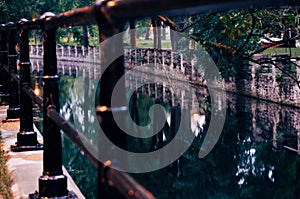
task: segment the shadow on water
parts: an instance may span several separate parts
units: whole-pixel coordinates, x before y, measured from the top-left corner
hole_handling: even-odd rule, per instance
[[[157,171],[141,174],[131,174],[134,178],[152,192],[158,198],[297,198],[300,194],[300,121],[300,110],[294,108],[234,95],[227,95],[227,112],[225,124],[221,136],[213,150],[203,159],[198,159],[198,153],[210,123],[210,100],[206,88],[196,88],[196,94],[201,112],[195,113],[191,110],[187,110],[190,116],[188,124],[191,133],[196,135],[195,140],[182,157],[170,165]],[[75,65],[68,63],[59,63],[60,83],[59,81],[61,114],[68,120],[94,144],[97,145],[97,132],[99,132],[99,125],[94,112],[94,102],[99,76],[96,66],[79,63]],[[156,150],[165,146],[173,139],[176,133],[176,120],[173,115],[179,109],[185,110],[186,106],[182,104],[178,105],[170,90],[159,84],[151,83],[138,88],[132,95],[128,94],[130,114],[133,121],[138,125],[145,126],[149,123],[151,116],[155,116],[155,112],[148,111],[155,104],[161,104],[164,108],[166,121],[160,130],[155,126],[147,130],[150,132],[137,132],[141,134],[153,133],[153,129],[159,131],[156,135],[149,138],[127,138],[128,150],[136,152],[147,152]],[[96,170],[83,155],[67,138],[63,135],[63,163],[82,191],[86,198],[96,198]],[[32,74],[35,78],[34,86],[42,95],[42,89],[40,77],[41,62],[34,59]],[[40,110],[36,108],[36,125],[41,129],[42,114]],[[143,81],[147,75],[137,77],[133,76],[129,78]],[[128,125],[131,130],[135,127]]]

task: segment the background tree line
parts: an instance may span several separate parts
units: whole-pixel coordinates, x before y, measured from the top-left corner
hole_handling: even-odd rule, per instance
[[[219,68],[223,77],[227,78],[232,77],[241,76],[244,70],[244,60],[257,62],[251,58],[255,54],[264,52],[266,49],[274,47],[295,47],[295,42],[299,37],[299,7],[282,7],[275,9],[271,8],[263,9],[250,9],[232,10],[224,12],[208,13],[189,16],[171,17],[161,16],[138,20],[133,20],[128,23],[128,27],[132,29],[136,27],[153,27],[154,43],[155,48],[161,48],[161,40],[164,39],[166,32],[166,26],[187,36],[192,38],[203,46],[209,53]],[[22,18],[32,19],[37,18],[45,12],[49,11],[57,14],[66,11],[94,4],[94,0],[26,0],[22,1],[12,0],[0,0],[0,22],[5,23],[12,21],[17,21]],[[57,30],[57,43],[62,44],[84,45],[85,46],[98,44],[98,29],[93,26],[83,26],[61,29]],[[37,43],[42,40],[40,31],[31,31],[31,41]],[[183,42],[181,38],[175,38],[171,33],[172,47],[174,50]],[[135,31],[131,38],[131,46],[136,47],[136,38],[143,33]],[[259,43],[260,39],[264,39],[271,43],[267,46],[263,46]],[[146,34],[145,39],[149,38],[149,28],[146,28]],[[273,42],[272,37],[280,38],[283,40]],[[299,83],[295,77],[295,74],[287,74],[290,76]],[[289,29],[293,34],[287,34]],[[282,69],[276,65],[277,68]]]
[[[254,60],[253,55],[260,53],[265,53],[270,48],[288,48],[287,52],[289,53],[291,57],[295,56],[290,48],[296,48],[296,42],[299,38],[299,30],[300,24],[299,7],[287,7],[280,8],[252,9],[240,9],[223,12],[202,14],[190,16],[172,17],[159,16],[160,20],[174,30],[180,32],[185,36],[192,38],[203,46],[213,59],[218,67],[223,77],[227,79],[230,77],[241,77],[245,71],[245,63],[250,61],[261,64],[260,60]],[[299,84],[299,82],[296,78],[295,71],[286,71],[274,62],[268,60],[269,64],[273,65],[282,72],[290,77]],[[262,45],[261,40],[268,41],[268,45]],[[291,62],[294,68],[299,67],[295,62]],[[181,44],[180,38],[176,38]],[[175,45],[171,47],[177,48]],[[299,52],[296,56],[300,56]]]
[[[25,18],[29,20],[39,18],[43,13],[48,12],[53,12],[54,14],[58,14],[66,11],[82,7],[88,6],[93,4],[95,2],[92,0],[26,0],[22,1],[14,0],[0,0],[0,23],[6,23],[10,21],[16,22],[22,18]],[[97,35],[97,31],[94,27],[90,26],[83,26],[81,27],[76,27],[61,29],[57,30],[57,42],[63,44],[68,43],[79,44],[87,46],[89,45],[88,36],[88,31],[92,36]],[[41,31],[32,31],[31,34],[32,40],[37,43],[41,41]],[[72,38],[73,40],[69,39]]]

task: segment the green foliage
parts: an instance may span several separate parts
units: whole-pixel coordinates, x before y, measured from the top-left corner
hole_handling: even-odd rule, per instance
[[[7,6],[5,2],[6,1],[1,0],[0,3],[0,21],[1,23],[5,23],[6,21],[5,13],[7,12]]]
[[[182,28],[182,24],[178,24],[181,30],[193,37],[197,41],[207,50],[217,65],[222,75],[226,80],[230,77],[235,77],[239,75],[241,59],[237,59],[237,57],[245,57],[254,52],[258,52],[262,47],[258,41],[263,38],[277,37],[281,39],[287,28],[291,27],[295,32],[299,24],[299,17],[298,15],[299,7],[282,7],[278,9],[261,9],[239,10],[232,10],[224,12],[202,14],[198,15],[182,17],[179,19],[173,19],[174,22],[178,21],[185,22],[185,26]]]
[[[0,3],[0,23],[6,23],[10,21],[14,22],[18,21],[22,18],[25,18],[29,20],[40,17],[43,13],[48,12],[53,12],[54,14],[58,14],[70,10],[75,9],[93,4],[93,0],[82,1],[82,0],[36,0],[27,0],[23,1],[11,0],[2,0]],[[73,28],[59,29],[57,32],[57,42],[60,44],[66,44],[67,42],[71,42],[68,44],[82,45],[83,41],[82,40],[83,36],[82,31],[82,27],[75,27]],[[31,39],[32,43],[37,43],[41,42],[41,31],[31,31]],[[95,35],[95,29],[89,27],[88,30],[91,35]]]
[[[136,23],[136,34],[137,38],[141,37],[142,35],[146,34],[147,30],[147,28],[148,30],[151,23],[151,20],[148,18],[144,18],[146,19],[138,20]]]
[[[262,53],[268,54],[270,56],[274,54],[277,54],[290,53],[290,49],[288,48],[270,48],[266,50]],[[291,48],[291,53],[292,57],[300,57],[300,48]]]
[[[234,51],[244,44],[248,34],[251,30],[252,24],[252,18],[250,14],[247,10],[234,10],[226,12],[222,12],[215,14],[210,14],[200,15],[194,16],[189,18],[189,25],[198,22],[189,29],[189,33],[197,39],[209,53],[215,62],[219,69],[223,77],[226,79],[233,76],[234,78],[237,74],[238,67],[237,64],[237,60],[230,56],[230,52]],[[246,46],[242,50],[241,48],[241,53],[246,53],[255,49],[258,45],[258,38],[251,38]],[[228,47],[228,50],[211,45],[212,43],[219,44]]]

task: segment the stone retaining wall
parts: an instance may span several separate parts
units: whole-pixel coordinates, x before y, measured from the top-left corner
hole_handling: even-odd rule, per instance
[[[273,62],[282,69],[295,76],[300,81],[300,68],[295,66],[295,64],[300,65],[300,60],[291,59],[288,54],[277,54],[270,56],[263,54],[258,54],[253,56],[253,59],[265,63],[259,65],[255,63],[250,63],[252,64],[245,63],[243,67],[243,77],[239,79],[237,78],[229,78],[229,81],[222,80],[226,91],[245,95],[278,103],[300,107],[300,90],[298,84],[291,78],[284,74],[276,67],[267,62]],[[162,70],[172,78],[172,76],[180,77],[183,81],[189,81],[195,84],[205,85],[205,80],[203,76],[203,73],[199,67],[197,67],[197,58],[193,54],[184,52],[168,50],[142,49],[141,48],[133,49],[125,48],[124,54],[125,56],[125,66],[129,69],[136,66],[141,66],[145,64],[151,65],[154,69],[148,72],[158,73]],[[63,46],[59,45],[57,48],[57,58],[61,61],[100,63],[99,54],[99,46],[86,48],[79,46]],[[42,46],[36,45],[31,45],[31,57],[34,58],[42,57]],[[200,63],[208,60],[198,60]]]

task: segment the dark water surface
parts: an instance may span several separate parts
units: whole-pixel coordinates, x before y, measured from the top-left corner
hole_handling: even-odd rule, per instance
[[[131,174],[135,179],[149,190],[158,198],[275,198],[300,198],[300,192],[300,113],[300,109],[230,94],[227,95],[227,111],[225,125],[217,143],[211,152],[203,159],[198,159],[198,153],[210,122],[210,100],[205,88],[196,88],[200,111],[197,116],[191,115],[190,124],[190,131],[197,135],[193,143],[180,159],[176,161],[171,165],[157,171],[141,174]],[[66,63],[59,63],[59,72],[61,77],[59,82],[61,114],[68,120],[93,143],[97,145],[97,133],[100,128],[94,112],[95,96],[99,75],[95,66],[86,64],[70,65]],[[97,171],[78,149],[69,141],[67,137],[63,136],[63,163],[83,193],[87,198],[96,198]],[[136,98],[132,97],[130,103],[131,114],[135,122],[138,114],[138,123],[145,126],[149,121],[149,108],[156,103],[162,104],[165,108],[166,116],[170,125],[170,115],[175,104],[167,88],[163,89],[163,85],[151,84],[137,90]],[[165,146],[171,138],[168,134],[169,130],[165,129],[165,131],[154,138],[128,140],[128,149],[138,152],[152,151]],[[36,60],[33,63],[33,75],[36,79],[33,85],[42,95],[42,83],[40,79],[41,74],[38,69],[42,67],[40,62]],[[41,121],[42,121],[40,109],[35,109],[36,116],[35,120],[38,127],[42,129]],[[140,77],[130,77],[137,80],[142,82],[144,78],[141,73]],[[182,103],[180,108],[185,109]]]

